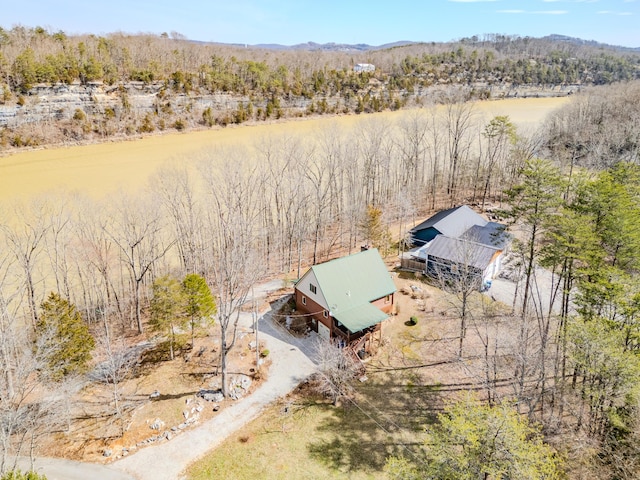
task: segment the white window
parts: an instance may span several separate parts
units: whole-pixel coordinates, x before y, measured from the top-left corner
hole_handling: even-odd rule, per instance
[[[310,283],[309,287],[311,292],[315,294],[317,293],[317,287],[313,284]]]
[[[305,305],[306,305],[306,297],[304,296],[302,296],[302,304]]]
[[[328,318],[328,311],[326,310],[324,310],[323,313],[324,318]]]

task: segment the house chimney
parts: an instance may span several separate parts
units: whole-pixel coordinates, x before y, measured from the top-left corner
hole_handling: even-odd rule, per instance
[[[366,251],[370,249],[370,246],[366,244],[361,246],[361,252],[364,251]]]

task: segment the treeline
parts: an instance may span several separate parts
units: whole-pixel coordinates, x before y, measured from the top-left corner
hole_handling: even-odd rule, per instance
[[[600,478],[634,478],[640,470],[636,445],[639,431],[638,386],[640,379],[640,230],[636,225],[640,214],[640,165],[622,160],[599,172],[565,170],[549,161],[532,159],[522,171],[522,182],[508,192],[509,216],[515,223],[514,231],[518,232],[515,252],[519,259],[520,286],[523,293],[523,308],[518,316],[520,336],[514,376],[530,380],[516,389],[521,406],[527,405],[530,414],[561,439],[571,431],[581,432],[598,451],[597,456],[581,458],[573,467],[594,462],[600,466]],[[545,289],[535,276],[538,264],[553,272],[551,289]],[[584,446],[577,442],[566,450],[573,456]]]
[[[406,57],[400,63],[400,74],[393,77],[398,84],[402,78],[407,87],[415,88],[416,86],[427,87],[447,79],[451,82],[470,85],[480,82],[489,85],[497,85],[507,83],[517,86],[524,85],[600,85],[639,78],[639,57],[628,57],[607,53],[602,53],[584,58],[574,58],[567,52],[553,51],[540,55],[528,57],[521,54],[514,55],[503,58],[493,50],[470,50],[462,45],[453,50],[445,53]]]
[[[407,89],[442,82],[467,85],[475,82],[554,85],[567,84],[597,85],[639,78],[640,55],[617,50],[582,46],[542,39],[496,36],[488,36],[484,39],[464,39],[457,43],[445,44],[422,44],[365,52],[274,51],[219,45],[194,43],[177,34],[147,35],[69,36],[61,31],[52,33],[40,27],[30,28],[20,26],[0,31],[0,77],[11,92],[27,93],[35,83],[64,83],[101,81],[108,84],[131,81],[165,81],[173,88],[188,92],[193,90],[228,91],[244,94],[314,96],[357,91],[367,85],[370,75],[353,75],[353,64],[365,61],[375,62],[378,67],[375,77],[390,84],[390,89]]]
[[[34,85],[105,85],[117,100],[114,104],[102,105],[89,102],[73,112],[63,112],[55,108],[48,114],[45,131],[33,132],[15,125],[3,129],[1,143],[17,147],[70,140],[97,139],[115,135],[129,135],[173,128],[177,130],[283,117],[333,113],[360,113],[402,108],[415,103],[447,101],[439,93],[451,87],[464,87],[468,98],[488,98],[495,96],[494,87],[517,88],[524,85],[538,87],[603,85],[635,79],[640,75],[640,55],[615,49],[597,48],[551,40],[500,36],[468,39],[446,44],[417,44],[362,53],[294,50],[280,51],[190,42],[179,34],[145,35],[112,34],[105,36],[70,36],[62,32],[50,32],[40,27],[32,28],[18,26],[8,30],[0,29],[0,103],[23,106],[24,113],[28,113]],[[128,87],[133,82],[142,83],[156,99],[153,110],[136,112],[130,101]],[[197,98],[220,93],[233,96],[232,105],[223,107],[201,106]],[[375,63],[376,72],[355,73],[352,66],[364,62]],[[29,123],[27,114],[22,123]]]
[[[468,383],[444,383],[443,390],[463,388],[477,393],[472,397],[453,397],[460,403],[447,404],[434,425],[428,419],[424,441],[417,453],[388,459],[387,469],[393,479],[420,478],[478,478],[507,475],[517,478],[568,478],[635,479],[639,475],[640,401],[640,231],[636,222],[640,215],[640,164],[621,161],[603,171],[565,172],[551,161],[534,158],[526,161],[517,184],[506,192],[509,201],[502,214],[514,234],[512,279],[516,282],[516,297],[511,312],[488,302],[485,295],[473,301],[462,293],[465,278],[449,279],[448,290],[455,313],[466,326],[461,333],[458,359],[469,379]],[[433,366],[421,358],[416,363],[412,386],[421,368]],[[434,374],[429,370],[428,388],[433,388]],[[442,341],[437,349],[453,349]],[[529,422],[537,426],[523,433]],[[540,270],[545,267],[550,280]]]
[[[588,95],[581,96],[554,114],[547,120],[542,139],[544,144],[541,154],[560,163],[564,169],[571,170],[576,166],[600,169],[609,167],[622,160],[638,164],[640,152],[640,130],[638,126],[638,110],[637,106],[640,101],[640,85],[636,82],[629,82],[612,88],[591,90]]]

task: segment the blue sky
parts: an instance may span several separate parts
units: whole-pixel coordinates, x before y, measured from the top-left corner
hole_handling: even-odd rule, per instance
[[[0,0],[0,26],[10,29],[13,25],[36,26],[73,33],[105,34],[114,31],[159,33],[176,31],[191,39],[231,43],[276,43],[288,45],[307,42],[363,43],[377,45],[402,40],[438,42],[491,33],[538,37],[554,33],[623,46],[640,47],[640,0],[340,0],[113,0],[101,1],[93,0]]]

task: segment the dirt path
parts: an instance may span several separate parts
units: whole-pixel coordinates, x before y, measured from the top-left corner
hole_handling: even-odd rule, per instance
[[[304,351],[309,346],[296,338],[293,345],[286,333],[272,323],[270,310],[262,314],[259,323],[260,341],[265,343],[270,352],[271,365],[268,372],[268,378],[255,392],[222,410],[217,416],[196,428],[181,434],[170,441],[140,450],[111,464],[111,468],[124,472],[139,480],[175,480],[183,477],[182,472],[192,463],[220,444],[230,435],[258,416],[266,406],[294,389],[315,370],[315,366]],[[272,289],[270,285],[266,284],[255,288],[256,297]],[[242,315],[241,322],[244,327],[250,327],[251,315]]]

